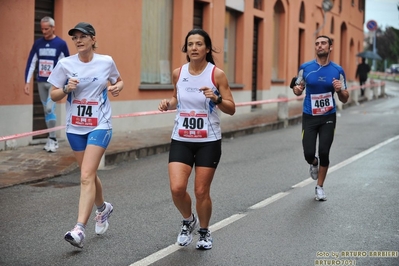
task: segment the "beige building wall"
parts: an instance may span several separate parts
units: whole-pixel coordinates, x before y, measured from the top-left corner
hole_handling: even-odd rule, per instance
[[[24,76],[26,60],[34,39],[33,33],[35,24],[26,22],[29,21],[34,22],[34,1],[22,1],[0,0],[0,8],[1,12],[0,21],[0,30],[2,37],[0,37],[0,56],[1,60],[0,69],[0,79],[3,83],[0,87],[0,136],[7,136],[13,134],[32,131],[32,99],[24,94]],[[24,138],[18,140],[20,145],[27,145],[28,141]],[[4,143],[0,143],[0,149],[4,148]]]
[[[256,60],[256,99],[260,100],[276,98],[282,94],[294,97],[288,86],[291,79],[296,74],[300,62],[314,59],[314,43],[316,30],[324,25],[316,35],[329,35],[334,41],[331,59],[344,67],[349,86],[354,79],[357,60],[355,54],[363,50],[363,35],[364,11],[359,11],[358,4],[364,0],[348,1],[334,1],[334,8],[324,15],[321,6],[322,0],[265,0],[261,1],[247,0],[173,0],[172,45],[170,71],[186,63],[186,56],[181,51],[187,32],[192,29],[194,21],[194,5],[199,4],[203,5],[202,14],[203,28],[210,34],[214,47],[220,52],[214,54],[217,66],[224,70],[225,24],[226,10],[233,10],[236,15],[234,82],[230,82],[236,103],[251,101],[254,70],[254,56]],[[96,29],[98,44],[98,53],[111,55],[115,61],[125,84],[123,92],[116,98],[111,97],[113,111],[113,115],[156,110],[160,99],[170,97],[172,93],[171,84],[140,85],[140,77],[142,22],[142,5],[144,0],[80,0],[78,5],[75,1],[65,0],[54,0],[54,18],[56,22],[56,34],[67,42],[71,55],[77,52],[67,32],[79,22],[84,21],[91,23]],[[2,62],[0,66],[0,77],[2,81],[0,103],[0,136],[4,136],[32,131],[33,97],[23,94],[25,64],[34,39],[34,26],[35,0],[0,0],[0,7],[3,12],[0,18],[0,29],[2,33],[0,40],[0,54]],[[172,125],[174,114],[165,114],[130,118],[113,119],[114,132],[126,131]],[[65,125],[64,101],[57,105],[58,125]],[[258,32],[256,57],[254,55],[254,24]],[[28,145],[32,137],[17,139],[19,145]],[[251,107],[238,107],[237,114],[251,111]],[[272,105],[263,105],[258,108],[276,108]],[[64,131],[58,131],[58,137],[64,138]],[[256,3],[261,4],[255,8]]]

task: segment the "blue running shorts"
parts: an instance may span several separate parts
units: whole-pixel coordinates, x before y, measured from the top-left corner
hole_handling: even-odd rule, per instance
[[[67,138],[73,151],[83,151],[85,150],[87,145],[92,145],[99,146],[105,149],[107,148],[110,142],[112,135],[112,129],[98,129],[100,130],[95,130],[86,134],[82,135],[77,134],[67,133]]]

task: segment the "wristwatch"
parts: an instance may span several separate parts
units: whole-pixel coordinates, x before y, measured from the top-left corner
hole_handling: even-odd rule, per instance
[[[68,85],[65,85],[63,89],[63,91],[66,95],[67,94],[69,93],[68,89]]]
[[[215,103],[216,105],[221,103],[222,101],[222,97],[223,96],[219,95],[216,102]]]

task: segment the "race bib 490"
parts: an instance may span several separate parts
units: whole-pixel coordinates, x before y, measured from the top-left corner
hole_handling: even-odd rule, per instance
[[[180,137],[185,138],[207,138],[208,134],[208,114],[206,110],[181,110],[179,117],[179,127],[178,131]]]

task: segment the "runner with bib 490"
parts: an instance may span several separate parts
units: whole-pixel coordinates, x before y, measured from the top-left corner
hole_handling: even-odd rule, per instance
[[[182,226],[176,242],[181,246],[187,246],[192,242],[194,230],[199,226],[199,239],[196,245],[197,249],[211,249],[213,241],[208,227],[212,211],[212,203],[210,195],[210,187],[221,156],[221,131],[218,110],[231,115],[235,114],[235,105],[225,73],[215,66],[212,54],[213,50],[211,40],[208,34],[203,29],[194,29],[187,34],[182,51],[186,53],[188,63],[173,71],[173,79],[174,91],[171,98],[162,100],[157,108],[161,111],[177,109],[169,156],[169,179],[173,202],[182,215]],[[194,186],[196,201],[196,209],[198,217],[192,212],[191,196],[187,193],[188,179],[195,164],[195,175]]]

